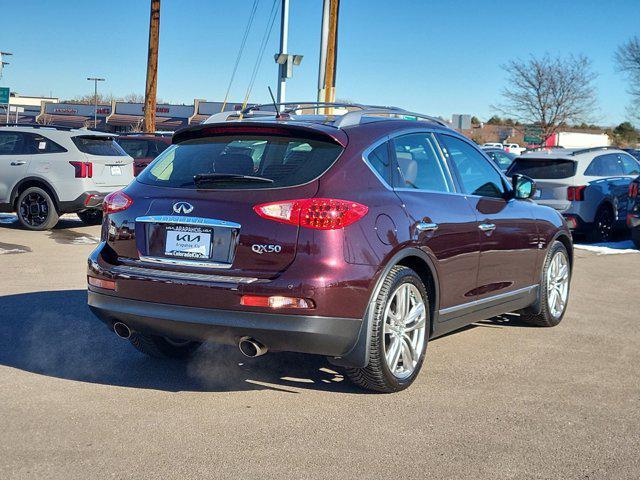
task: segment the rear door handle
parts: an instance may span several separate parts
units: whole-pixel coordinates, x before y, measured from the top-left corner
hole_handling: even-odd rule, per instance
[[[416,225],[416,230],[420,232],[430,231],[432,232],[437,230],[438,228],[438,224],[434,223],[420,222]]]
[[[485,224],[480,224],[478,228],[482,231],[485,232],[493,232],[491,231],[495,230],[496,226],[495,224],[483,223]]]
[[[27,163],[26,161],[13,161],[9,164],[12,166],[18,166],[23,165]]]

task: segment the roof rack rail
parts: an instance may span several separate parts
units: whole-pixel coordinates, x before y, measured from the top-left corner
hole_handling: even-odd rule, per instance
[[[592,147],[575,150],[570,154],[573,156],[580,154],[587,153],[593,151],[606,150],[610,150],[612,149],[617,150],[620,148],[613,146],[600,146],[596,147]]]
[[[356,109],[340,115],[334,120],[333,125],[338,128],[343,128],[348,126],[360,124],[365,116],[380,116],[387,115],[406,118],[411,117],[416,120],[421,119],[427,120],[446,127],[450,126],[446,122],[436,117],[419,113],[408,111],[397,107],[389,106],[368,105],[355,103],[341,102],[284,102],[275,104],[271,103],[252,105],[245,108],[240,111],[233,111],[223,112],[210,116],[204,123],[226,122],[232,116],[248,115],[267,116],[276,115],[274,107],[282,109],[278,114],[292,114],[299,110],[316,110],[339,107],[338,108]],[[268,110],[261,110],[264,108],[268,108]]]
[[[0,127],[1,126],[28,127],[38,129],[42,129],[46,128],[59,130],[64,131],[71,131],[77,128],[72,127],[50,124],[52,125],[32,124],[23,124],[12,122],[6,122],[0,123]]]

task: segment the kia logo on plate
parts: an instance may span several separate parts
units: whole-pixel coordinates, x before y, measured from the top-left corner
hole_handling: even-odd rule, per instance
[[[182,214],[188,214],[192,212],[194,208],[190,203],[186,202],[178,202],[173,205],[173,210],[175,213]]]

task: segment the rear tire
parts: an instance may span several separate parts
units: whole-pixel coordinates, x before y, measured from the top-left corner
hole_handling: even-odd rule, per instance
[[[539,288],[540,302],[540,311],[537,313],[526,309],[521,315],[521,320],[525,323],[536,326],[551,327],[558,325],[565,314],[569,296],[571,277],[571,266],[566,248],[561,242],[555,241],[548,250],[544,264]],[[566,276],[562,273],[566,267]]]
[[[159,336],[142,334],[138,332],[134,332],[129,339],[131,344],[139,351],[153,358],[165,358],[182,359],[190,357],[200,346],[201,342],[174,340]]]
[[[59,216],[54,201],[48,192],[39,187],[30,187],[20,194],[17,201],[17,213],[19,222],[21,226],[29,230],[38,231],[48,230],[54,227],[58,222]]]
[[[601,243],[610,241],[613,234],[615,223],[615,217],[611,206],[605,205],[601,205],[598,209],[594,218],[594,223],[592,229],[588,234],[588,240],[593,243]]]
[[[375,303],[371,331],[369,364],[364,368],[347,368],[346,373],[353,383],[365,389],[388,393],[400,391],[411,385],[419,373],[424,360],[430,329],[429,299],[425,286],[419,276],[412,269],[402,266],[396,266],[391,269],[384,281]]]
[[[90,209],[80,212],[76,213],[80,220],[86,225],[101,225],[103,218],[103,214],[101,210],[97,209]]]

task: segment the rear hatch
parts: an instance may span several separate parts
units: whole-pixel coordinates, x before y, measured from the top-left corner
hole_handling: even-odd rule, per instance
[[[133,179],[133,159],[114,141],[114,137],[103,135],[79,135],[72,138],[73,143],[75,144],[79,151],[83,153],[86,161],[92,165],[92,173],[91,177],[96,186],[103,187],[120,187],[125,186]]]
[[[507,173],[508,177],[514,174],[523,174],[535,180],[537,189],[534,199],[537,203],[549,206],[561,211],[567,210],[571,205],[567,195],[567,188],[574,185],[574,178],[576,171],[576,162],[572,160],[566,159],[550,158],[520,157],[515,159]]]
[[[134,202],[128,209],[111,216],[119,228],[135,229],[135,239],[110,234],[109,242],[122,262],[154,268],[170,268],[185,271],[214,272],[219,275],[234,275],[270,278],[284,270],[295,259],[299,227],[261,217],[254,209],[257,205],[314,197],[318,188],[317,178],[333,164],[344,148],[334,137],[308,129],[240,124],[242,128],[235,125],[213,126],[191,129],[177,139],[177,143],[158,156],[126,191]]]

